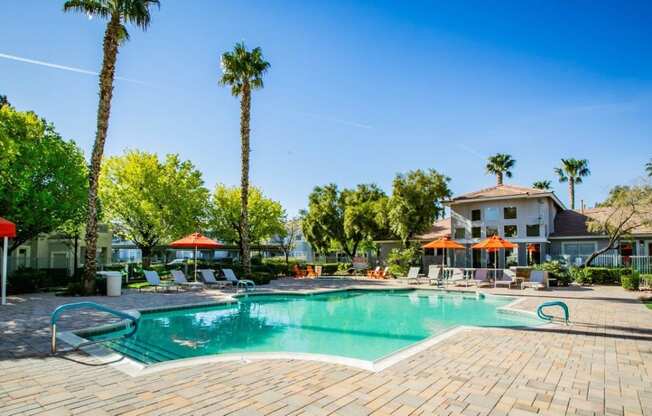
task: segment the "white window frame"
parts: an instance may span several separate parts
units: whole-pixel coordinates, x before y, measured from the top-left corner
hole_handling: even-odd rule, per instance
[[[589,243],[593,245],[593,251],[594,253],[597,249],[597,242],[593,241],[575,241],[571,242],[562,242],[562,255],[566,255],[571,256],[571,254],[567,254],[566,251],[566,246],[571,245],[585,244],[589,244]],[[577,254],[573,256],[582,256],[582,254]]]

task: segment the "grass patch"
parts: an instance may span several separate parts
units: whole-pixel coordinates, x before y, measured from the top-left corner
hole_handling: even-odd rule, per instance
[[[643,300],[644,305],[645,304],[648,309],[652,310],[652,299],[645,299],[647,300]]]

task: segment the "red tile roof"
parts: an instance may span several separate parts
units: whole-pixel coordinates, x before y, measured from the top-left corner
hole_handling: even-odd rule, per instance
[[[438,239],[447,236],[451,236],[451,218],[449,217],[437,221],[433,225],[430,230],[423,234],[415,236],[415,239],[425,241],[429,241]]]

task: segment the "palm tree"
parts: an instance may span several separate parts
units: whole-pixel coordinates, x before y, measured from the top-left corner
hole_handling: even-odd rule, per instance
[[[646,164],[646,171],[649,177],[652,177],[652,158],[651,161]]]
[[[549,180],[541,180],[539,181],[535,181],[533,184],[533,188],[537,189],[546,190],[551,190],[551,181]]]
[[[85,241],[86,245],[85,267],[83,276],[84,288],[87,293],[93,293],[95,288],[97,232],[97,191],[100,169],[108,127],[116,63],[119,46],[130,38],[124,24],[131,23],[145,31],[150,23],[150,6],[154,5],[159,6],[159,0],[69,0],[64,3],[64,12],[72,11],[82,13],[90,17],[94,16],[108,20],[103,40],[103,60],[99,80],[99,101],[97,115],[96,135],[91,158],[91,168],[89,174],[89,186]]]
[[[496,176],[498,186],[503,185],[503,175],[509,178],[513,177],[510,169],[514,167],[516,162],[511,155],[505,154],[497,154],[488,158],[488,162],[486,166],[486,172],[489,174],[495,174]]]
[[[241,209],[240,222],[241,244],[240,248],[243,268],[246,275],[250,275],[251,269],[249,247],[248,210],[249,172],[250,140],[250,124],[251,90],[263,88],[263,75],[269,68],[271,64],[263,59],[262,50],[258,47],[248,51],[243,43],[237,43],[232,51],[222,54],[221,63],[223,74],[219,81],[220,85],[230,86],[232,95],[240,98],[241,115],[240,120],[241,150]]]
[[[559,176],[559,183],[568,182],[569,190],[569,194],[571,209],[575,209],[575,185],[583,182],[583,177],[589,176],[591,172],[588,167],[588,162],[585,158],[580,160],[571,158],[572,159],[561,159],[562,165],[561,167],[555,168],[555,173]]]

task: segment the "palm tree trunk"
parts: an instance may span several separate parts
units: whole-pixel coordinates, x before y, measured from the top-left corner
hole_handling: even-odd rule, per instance
[[[503,176],[502,172],[498,172],[496,175],[497,181],[497,186],[499,186],[503,185]]]
[[[100,88],[97,118],[97,125],[96,136],[93,148],[89,178],[88,211],[85,240],[86,244],[85,266],[83,280],[85,293],[91,294],[95,292],[97,236],[97,194],[98,182],[109,120],[116,60],[118,51],[118,35],[120,28],[120,22],[119,15],[113,15],[106,28],[103,44],[103,62],[99,80]]]
[[[575,209],[575,196],[574,183],[574,179],[570,176],[568,180],[569,188],[569,195],[571,207],[571,209]]]
[[[250,139],[250,120],[251,92],[249,83],[245,81],[242,89],[241,110],[241,207],[241,215],[240,220],[242,252],[242,265],[244,270],[245,276],[251,276],[251,271],[250,254],[249,250],[248,207],[249,173]]]

